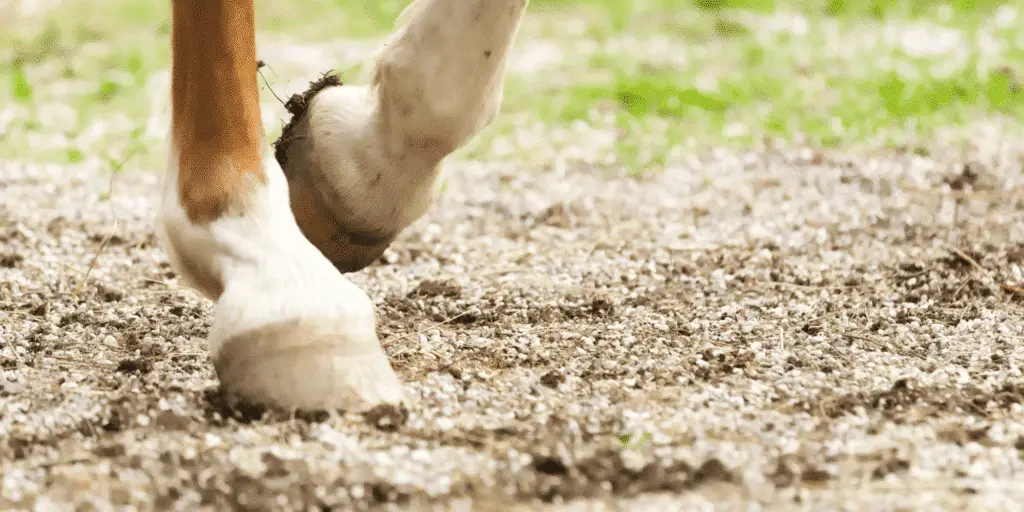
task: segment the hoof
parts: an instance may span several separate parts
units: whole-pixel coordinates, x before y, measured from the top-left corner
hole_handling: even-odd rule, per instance
[[[340,319],[324,318],[301,318],[268,325],[232,335],[223,340],[214,358],[215,368],[225,394],[233,399],[260,406],[306,411],[329,410],[361,412],[382,404],[397,404],[403,401],[403,389],[375,335],[353,336]]]

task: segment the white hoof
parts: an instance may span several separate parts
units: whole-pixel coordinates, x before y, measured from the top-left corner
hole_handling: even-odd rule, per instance
[[[218,302],[216,316],[210,335],[212,357],[222,388],[228,395],[250,403],[288,409],[361,411],[383,403],[398,404],[404,399],[402,387],[378,341],[372,306],[365,294],[350,284],[330,291],[321,285],[290,286],[275,293],[272,286],[264,289],[237,282],[237,288],[230,285]],[[341,277],[335,269],[328,267],[332,274]]]
[[[380,403],[399,403],[403,400],[402,388],[376,338],[353,339],[336,319],[303,318],[271,325],[237,334],[224,342],[214,362],[223,389],[230,395],[241,397],[250,402],[279,407],[312,410],[342,409],[348,411],[358,411]]]

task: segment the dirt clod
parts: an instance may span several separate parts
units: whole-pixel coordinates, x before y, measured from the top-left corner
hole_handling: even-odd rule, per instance
[[[692,475],[692,479],[693,483],[698,485],[707,482],[717,481],[726,482],[731,482],[735,481],[736,477],[733,472],[728,469],[718,458],[711,458],[701,464]]]
[[[536,456],[533,461],[533,465],[536,470],[542,473],[552,475],[563,475],[568,473],[568,466],[560,460],[551,456]]]
[[[555,370],[551,370],[543,375],[540,379],[540,382],[544,385],[548,387],[555,388],[565,381],[565,375]]]
[[[0,268],[15,268],[25,260],[24,256],[18,253],[2,253],[0,256]]]
[[[140,358],[136,358],[132,359],[124,359],[119,362],[116,371],[123,373],[129,373],[142,374],[149,373],[153,368],[152,362],[146,359]]]
[[[871,477],[876,480],[884,478],[888,475],[892,474],[903,473],[910,469],[910,462],[902,459],[894,459],[880,465],[873,470]]]
[[[312,81],[304,92],[293,94],[285,103],[285,108],[292,116],[283,128],[280,137],[274,142],[275,158],[284,169],[287,159],[287,150],[294,136],[293,130],[294,125],[302,119],[311,100],[325,88],[343,85],[339,74],[332,70],[323,73],[319,79]]]
[[[368,411],[364,413],[364,417],[369,424],[383,431],[396,431],[403,426],[408,418],[408,410],[402,405],[382,404],[372,408]]]
[[[116,302],[125,299],[125,293],[121,290],[106,286],[101,285],[96,288],[101,299],[106,302]]]

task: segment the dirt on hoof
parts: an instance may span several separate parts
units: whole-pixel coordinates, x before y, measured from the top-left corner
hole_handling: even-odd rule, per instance
[[[312,81],[304,92],[293,94],[285,103],[284,107],[292,116],[284,126],[281,135],[274,143],[275,157],[283,169],[287,160],[287,150],[294,137],[293,126],[301,120],[305,114],[310,101],[325,88],[343,85],[339,74],[332,70],[323,73],[319,79]]]
[[[154,237],[152,219],[160,175],[141,171],[118,174],[117,196],[98,208],[95,198],[109,189],[109,176],[84,165],[73,169],[0,165],[0,509],[109,508],[212,510],[403,509],[546,510],[575,504],[587,509],[1019,510],[1024,494],[1024,303],[1018,293],[1024,261],[1024,209],[1021,167],[1001,145],[996,153],[937,148],[930,157],[892,152],[869,157],[791,150],[705,156],[696,168],[671,168],[643,178],[580,164],[553,173],[512,163],[451,162],[446,192],[426,216],[403,233],[374,265],[347,275],[375,301],[380,339],[406,389],[407,405],[354,413],[278,415],[232,402],[220,392],[206,348],[213,305],[181,286]],[[299,114],[309,95],[291,101]],[[950,183],[950,168],[964,181]]]

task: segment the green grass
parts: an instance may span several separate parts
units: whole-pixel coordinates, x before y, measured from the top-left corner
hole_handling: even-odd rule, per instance
[[[744,148],[768,138],[785,142],[803,140],[818,146],[843,146],[870,142],[880,145],[922,147],[938,129],[963,126],[982,119],[998,117],[1018,124],[1024,113],[1024,92],[1017,78],[1023,56],[1015,43],[1024,33],[1019,22],[996,28],[992,18],[1000,4],[1020,9],[1022,2],[952,2],[943,6],[933,2],[809,1],[787,4],[757,1],[700,1],[692,2],[648,2],[645,8],[621,15],[633,20],[611,31],[587,30],[587,36],[607,43],[595,53],[568,56],[561,66],[539,79],[510,77],[506,102],[508,111],[533,112],[555,126],[583,121],[597,124],[600,117],[624,134],[610,149],[620,162],[639,172],[665,165],[676,147],[696,152],[713,144]],[[918,56],[882,39],[886,30],[909,30],[915,24],[943,29],[962,39],[948,51]],[[767,33],[762,24],[772,11],[799,13],[806,19],[805,31]],[[669,54],[684,55],[678,59],[641,48],[657,39],[668,40]],[[1006,46],[999,51],[987,50],[977,42],[981,33]],[[516,127],[510,124],[495,130],[507,137]],[[685,19],[685,31],[665,29]],[[635,38],[633,46],[622,45],[626,34]],[[571,83],[558,77],[573,76]],[[589,7],[600,2],[580,2]]]
[[[470,158],[509,158],[542,163],[585,142],[594,162],[626,166],[638,174],[678,162],[688,153],[714,146],[752,147],[766,138],[838,147],[872,144],[922,146],[939,128],[964,127],[977,120],[997,117],[1017,126],[1024,113],[1024,94],[1017,77],[1024,59],[1024,20],[996,25],[1000,6],[1024,11],[1024,0],[1005,1],[757,0],[533,0],[516,49],[526,51],[545,43],[559,55],[555,64],[530,73],[512,67],[506,81],[505,107],[498,121],[459,155]],[[6,25],[0,35],[0,159],[67,164],[94,159],[113,169],[137,153],[132,167],[160,168],[164,147],[148,132],[154,113],[150,89],[168,64],[169,2],[72,0],[44,17]],[[378,38],[391,28],[405,0],[310,0],[301,2],[257,1],[257,17],[262,39],[314,44],[359,38]],[[899,46],[899,36],[922,26],[928,38],[941,45],[940,30],[960,39],[943,52],[917,55]],[[519,138],[527,130],[563,135],[542,137],[550,151],[537,151]],[[802,30],[768,30],[769,21],[798,13]],[[993,49],[979,42],[988,39],[1003,47]],[[615,134],[594,143],[596,132]],[[495,152],[499,144],[512,151]],[[273,69],[288,78],[289,70]]]

